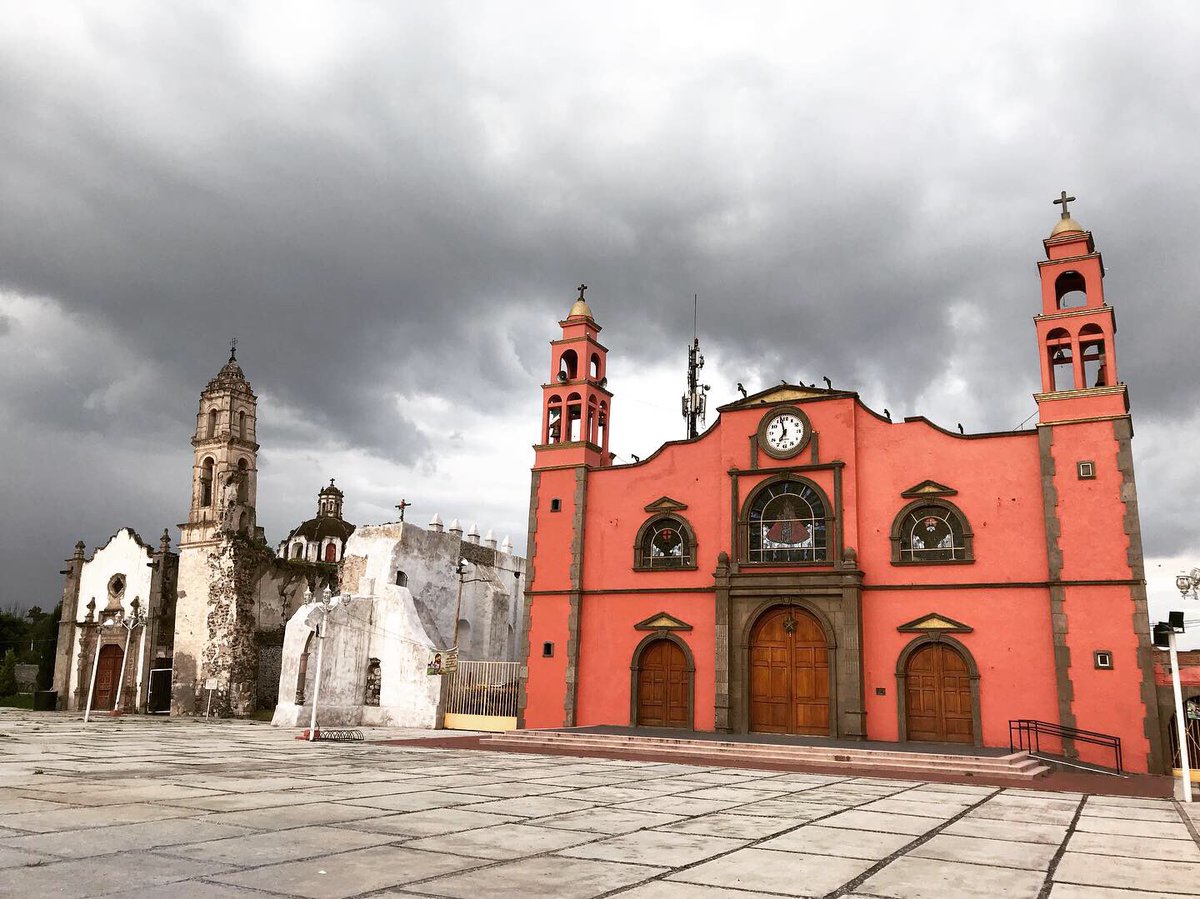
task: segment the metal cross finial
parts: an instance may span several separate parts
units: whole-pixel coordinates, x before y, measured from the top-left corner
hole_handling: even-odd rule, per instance
[[[1061,218],[1066,220],[1069,216],[1068,203],[1076,201],[1075,196],[1068,196],[1065,190],[1061,192],[1060,198],[1053,201],[1053,204],[1062,206]]]
[[[402,499],[400,503],[395,506],[400,512],[400,521],[403,522],[406,508],[410,507],[412,504],[403,499]]]
[[[579,290],[579,300],[585,300],[584,293],[589,287],[585,284],[581,283],[577,289]]]
[[[236,361],[236,348],[239,340],[235,337],[233,337],[230,344],[231,348],[230,361]]]

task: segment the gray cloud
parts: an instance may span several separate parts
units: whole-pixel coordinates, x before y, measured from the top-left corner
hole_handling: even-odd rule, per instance
[[[700,294],[702,338],[730,381],[832,378],[876,406],[984,430],[1010,428],[1032,411],[1038,364],[1031,323],[1040,295],[1033,265],[1055,216],[1048,202],[1064,186],[1078,195],[1077,214],[1106,254],[1108,295],[1120,318],[1119,365],[1140,416],[1183,428],[1197,402],[1190,222],[1200,191],[1191,175],[1197,128],[1195,30],[1187,7],[1044,9],[1034,28],[1026,13],[857,9],[853,15],[763,7],[748,12],[664,6],[627,15],[529,5],[494,11],[380,9],[369,4],[181,9],[136,2],[119,12],[85,5],[23,10],[0,35],[0,201],[6,306],[0,307],[1,448],[23,477],[0,535],[0,559],[11,574],[0,602],[48,602],[60,558],[80,535],[96,543],[126,520],[150,531],[183,517],[196,397],[236,333],[247,373],[264,400],[260,415],[264,465],[279,493],[260,497],[261,517],[279,531],[310,512],[312,494],[333,465],[360,476],[365,515],[415,487],[447,501],[444,439],[472,428],[426,414],[435,399],[473,416],[509,416],[505,452],[518,461],[537,427],[526,412],[546,367],[546,347],[581,278],[604,329],[614,374],[684,359],[694,293]],[[1163,553],[1200,547],[1200,527],[1169,499],[1200,487],[1190,467],[1139,471],[1148,547]],[[474,497],[480,508],[513,523],[522,520],[524,497],[508,487]],[[623,435],[618,404],[612,434],[635,448],[679,433]]]

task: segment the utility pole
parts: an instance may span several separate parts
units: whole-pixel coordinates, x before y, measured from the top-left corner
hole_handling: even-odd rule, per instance
[[[704,357],[701,355],[697,332],[698,314],[698,295],[694,295],[694,317],[693,340],[688,353],[687,391],[682,399],[682,413],[686,423],[688,440],[699,436],[699,424],[705,423],[706,411],[706,395],[710,385],[699,384],[699,371],[704,365]]]

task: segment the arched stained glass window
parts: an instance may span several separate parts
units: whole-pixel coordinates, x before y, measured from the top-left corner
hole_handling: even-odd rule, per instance
[[[927,501],[909,506],[901,515],[893,529],[893,561],[901,563],[929,563],[964,562],[972,560],[972,535],[961,512],[948,501],[933,503]]]
[[[643,526],[638,540],[636,567],[655,569],[674,569],[695,567],[694,550],[694,542],[689,528],[686,523],[674,517],[662,517],[651,521]]]
[[[747,560],[752,562],[782,563],[827,561],[829,522],[825,503],[819,492],[810,484],[802,481],[788,480],[768,484],[755,495],[747,515]]]

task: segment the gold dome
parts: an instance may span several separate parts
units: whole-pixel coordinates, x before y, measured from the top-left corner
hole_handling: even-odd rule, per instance
[[[1050,237],[1069,232],[1083,232],[1084,230],[1073,218],[1068,215],[1061,218],[1053,228]]]
[[[580,298],[573,304],[567,318],[573,318],[579,316],[585,317],[591,319],[593,318],[591,310],[586,301]]]

